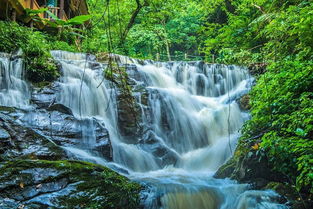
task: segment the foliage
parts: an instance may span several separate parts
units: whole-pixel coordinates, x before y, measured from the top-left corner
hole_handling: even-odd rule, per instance
[[[276,1],[261,0],[257,1],[243,0],[235,2],[235,13],[227,12],[227,23],[215,25],[215,30],[210,29],[206,30],[208,36],[203,49],[208,55],[212,53],[218,57],[218,62],[248,65],[255,63],[267,63],[267,70],[265,74],[259,76],[257,83],[250,94],[252,107],[251,111],[252,119],[245,124],[243,131],[243,140],[252,138],[261,134],[261,148],[267,151],[268,157],[274,169],[282,173],[291,183],[296,185],[299,191],[308,192],[313,192],[313,116],[313,95],[312,91],[313,81],[313,57],[312,44],[313,30],[312,32],[313,19],[311,14],[313,10],[313,3],[308,1],[290,1],[283,3]]]
[[[23,50],[25,61],[28,79],[34,82],[45,81],[50,81],[56,78],[58,75],[56,64],[54,63],[50,54],[50,47],[49,43],[45,40],[45,35],[37,31],[34,31],[26,27],[22,27],[15,23],[4,22],[0,22],[0,51],[11,53],[16,52],[19,48]]]
[[[244,132],[247,137],[258,135],[261,131],[266,133],[262,138],[262,145],[268,152],[271,161],[276,169],[293,180],[296,184],[298,189],[312,190],[313,156],[313,143],[312,139],[313,135],[313,94],[310,87],[313,85],[313,72],[312,61],[303,62],[291,60],[292,61],[285,60],[271,64],[268,68],[268,72],[261,76],[256,85],[251,93],[252,119],[245,124]]]
[[[313,62],[313,2],[309,0],[290,0],[286,1],[272,0],[172,0],[165,1],[159,0],[88,0],[90,16],[77,17],[67,22],[54,17],[55,21],[48,24],[64,28],[53,37],[8,23],[0,22],[0,51],[11,52],[19,48],[23,49],[27,58],[28,71],[39,75],[41,80],[50,80],[56,76],[57,72],[49,54],[49,49],[63,49],[75,52],[80,39],[82,50],[92,53],[103,52],[110,52],[128,55],[133,57],[155,59],[158,52],[162,60],[182,58],[186,52],[188,55],[205,56],[206,61],[230,64],[267,66],[265,74],[259,75],[257,83],[250,95],[251,111],[252,119],[245,124],[243,132],[243,139],[250,139],[260,135],[262,141],[260,149],[265,150],[274,169],[282,173],[295,184],[300,191],[312,192],[313,176],[313,142],[313,121],[312,117],[313,109],[312,96]],[[71,26],[85,21],[90,18],[90,24],[86,26],[87,31],[82,31]],[[28,16],[35,17],[35,13],[30,12]],[[260,148],[258,140],[256,149]]]
[[[128,55],[133,57],[144,58],[156,58],[157,53],[161,54],[161,57],[168,59],[168,55],[173,56],[178,52],[187,53],[193,55],[199,55],[199,44],[203,38],[200,34],[201,27],[204,23],[205,17],[205,7],[196,0],[188,1],[179,1],[171,0],[167,1],[153,0],[140,1],[143,6],[136,18],[134,24],[132,24],[125,41],[121,43],[123,33],[129,25],[132,15],[136,10],[136,0],[111,0],[108,4],[104,1],[89,0],[89,6],[92,17],[92,22],[96,23],[91,28],[90,36],[83,41],[83,48],[92,52],[110,51],[116,53]]]
[[[44,11],[47,12],[49,14],[52,19],[53,20],[47,19],[42,19],[42,21],[46,22],[44,23],[53,27],[71,27],[77,25],[81,25],[85,22],[89,20],[92,17],[89,15],[84,15],[76,16],[68,20],[63,20],[58,18],[58,17],[48,10]],[[35,10],[35,12],[37,11],[39,10]]]

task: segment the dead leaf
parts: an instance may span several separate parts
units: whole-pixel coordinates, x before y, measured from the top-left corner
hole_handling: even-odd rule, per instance
[[[253,145],[252,148],[254,150],[258,150],[260,146],[260,145],[261,144],[257,143]]]
[[[22,182],[18,185],[23,189],[24,187],[24,183]]]

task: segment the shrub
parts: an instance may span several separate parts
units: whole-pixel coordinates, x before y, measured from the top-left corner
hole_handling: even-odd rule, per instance
[[[262,138],[262,142],[261,146],[267,150],[269,158],[275,169],[289,177],[296,185],[299,190],[309,191],[313,192],[313,102],[313,95],[311,87],[313,86],[313,65],[312,61],[300,62],[296,60],[285,59],[285,60],[271,64],[268,68],[268,72],[261,76],[251,93],[252,119],[245,124],[244,131],[246,138],[258,135],[262,132],[265,132]]]
[[[28,79],[33,82],[51,81],[57,78],[59,74],[56,63],[54,62],[50,53],[50,49],[59,49],[73,51],[75,49],[64,42],[58,41],[49,43],[46,39],[49,39],[47,35],[34,29],[23,27],[13,22],[6,22],[0,21],[0,51],[8,53],[13,53],[19,49],[22,49],[26,66],[27,76]]]

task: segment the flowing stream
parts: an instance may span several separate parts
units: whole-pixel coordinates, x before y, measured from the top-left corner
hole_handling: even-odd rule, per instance
[[[71,109],[73,116],[80,121],[81,133],[81,142],[74,146],[63,146],[72,154],[81,159],[98,163],[114,168],[130,178],[147,186],[146,190],[142,194],[142,205],[148,209],[160,208],[165,209],[244,209],[287,208],[275,202],[278,195],[271,191],[261,191],[249,190],[249,185],[237,183],[228,179],[216,179],[212,177],[217,170],[233,153],[244,121],[249,118],[249,114],[241,111],[237,102],[238,98],[249,91],[253,78],[249,76],[247,69],[241,67],[212,64],[205,64],[201,62],[180,62],[158,63],[147,61],[141,62],[121,56],[114,56],[126,68],[133,87],[140,120],[136,122],[140,125],[139,133],[131,136],[121,132],[119,126],[118,89],[114,87],[111,82],[103,78],[103,71],[107,65],[98,63],[85,54],[72,53],[53,50],[52,54],[62,67],[62,76],[56,83],[60,90],[53,102],[62,104]],[[9,57],[1,56],[0,77],[0,105],[23,107],[29,106],[30,91],[27,83],[23,78],[21,61],[9,62]],[[99,152],[92,151],[96,142],[95,121],[108,131],[112,150],[112,161],[103,158]]]

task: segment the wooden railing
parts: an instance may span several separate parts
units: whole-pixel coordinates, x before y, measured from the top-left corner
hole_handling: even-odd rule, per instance
[[[17,0],[17,1],[23,8],[24,9],[28,8],[30,9],[37,10],[41,8],[38,4],[36,0]],[[63,10],[62,18],[60,18],[60,14],[61,10],[59,7],[48,7],[49,11],[53,13],[54,15],[63,20],[67,20],[68,19],[63,9],[62,12]],[[46,18],[51,19],[51,18],[48,13],[45,12],[37,15],[41,18]],[[10,1],[14,2],[14,0],[12,0]]]

